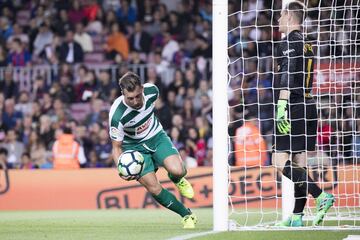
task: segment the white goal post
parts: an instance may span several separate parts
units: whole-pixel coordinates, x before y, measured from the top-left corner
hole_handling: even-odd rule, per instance
[[[213,12],[212,29],[213,43],[212,76],[213,98],[213,231],[244,230],[280,230],[273,225],[288,217],[292,212],[294,204],[293,182],[282,176],[271,166],[270,157],[273,133],[269,129],[269,122],[274,121],[274,101],[262,102],[272,90],[272,81],[276,72],[274,59],[275,41],[280,41],[279,33],[276,28],[281,9],[291,0],[261,0],[251,1],[213,0]],[[299,230],[314,229],[318,230],[335,229],[360,229],[360,47],[360,0],[298,0],[304,3],[310,13],[303,26],[305,36],[310,38],[315,54],[314,80],[312,94],[317,103],[318,119],[317,151],[308,159],[308,172],[319,186],[335,196],[336,201],[320,227],[312,227],[311,223],[315,212],[314,199],[309,196],[304,212],[305,227],[295,229]],[[249,122],[257,126],[252,128],[245,126],[244,122]],[[258,164],[246,164],[254,159],[258,160]],[[272,118],[266,111],[271,108]],[[269,51],[266,55],[262,51]]]
[[[228,26],[227,22],[228,18],[228,7],[227,0],[213,0],[213,24],[213,38],[213,72],[212,76],[213,90],[213,99],[217,99],[213,103],[213,172],[213,231],[224,231],[228,230],[228,177],[228,135],[227,131],[228,119],[228,107],[227,109],[228,101],[227,95],[228,81],[227,77],[228,73],[227,36]]]

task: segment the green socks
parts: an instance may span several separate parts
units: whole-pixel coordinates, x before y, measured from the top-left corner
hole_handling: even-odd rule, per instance
[[[177,213],[182,217],[191,214],[190,210],[186,208],[185,207],[181,202],[177,200],[175,196],[167,190],[163,188],[159,195],[155,196],[156,195],[153,195],[154,199],[163,206]]]

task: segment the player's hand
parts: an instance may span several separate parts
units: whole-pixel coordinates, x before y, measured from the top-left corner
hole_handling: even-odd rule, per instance
[[[278,129],[280,133],[285,134],[286,134],[290,133],[291,127],[290,123],[287,119],[287,100],[279,99],[277,105],[277,109],[276,124]]]

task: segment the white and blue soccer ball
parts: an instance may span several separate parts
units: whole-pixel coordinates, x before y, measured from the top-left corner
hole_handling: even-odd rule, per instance
[[[121,154],[118,160],[118,166],[117,164],[119,175],[120,177],[128,181],[132,180],[137,179],[139,178],[144,166],[144,158],[142,154],[140,152],[132,150],[127,150]]]

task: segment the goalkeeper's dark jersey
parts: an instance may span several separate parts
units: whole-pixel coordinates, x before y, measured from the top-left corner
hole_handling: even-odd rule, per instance
[[[313,75],[314,55],[311,44],[305,41],[302,32],[295,30],[288,34],[278,45],[276,49],[277,71],[274,81],[275,99],[277,103],[279,93],[281,89],[290,90],[290,102],[295,103],[304,102],[306,98],[311,98],[311,92],[313,80]]]

